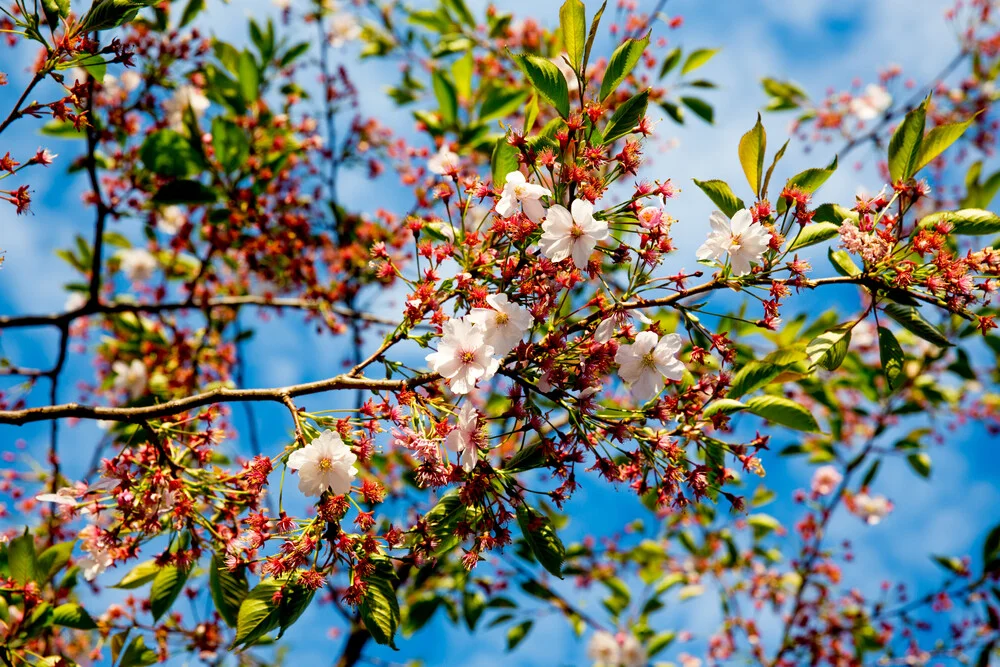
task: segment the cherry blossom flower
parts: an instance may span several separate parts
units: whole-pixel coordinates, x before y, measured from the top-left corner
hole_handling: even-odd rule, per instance
[[[450,389],[456,394],[468,394],[479,380],[487,380],[493,376],[499,366],[499,362],[492,358],[495,349],[486,343],[484,331],[465,318],[457,319],[453,318],[445,323],[437,351],[427,355],[426,360],[431,370],[438,373],[448,381]]]
[[[585,200],[575,199],[571,206],[572,214],[560,205],[555,205],[550,208],[545,221],[542,226],[544,232],[540,239],[539,244],[542,253],[554,262],[558,262],[572,256],[574,265],[581,270],[585,269],[598,242],[609,237],[608,222],[593,218],[593,204]]]
[[[588,643],[587,652],[588,657],[600,665],[617,666],[620,662],[621,651],[618,643],[614,636],[610,633],[605,631],[597,631],[591,638]]]
[[[195,86],[186,84],[178,87],[173,96],[163,103],[168,125],[171,129],[178,130],[184,129],[184,114],[189,107],[196,118],[201,118],[210,105],[208,98]]]
[[[893,507],[891,502],[884,496],[880,495],[872,496],[867,493],[859,493],[853,497],[850,506],[853,513],[861,518],[869,525],[876,525],[891,512]]]
[[[343,11],[339,11],[331,18],[330,27],[329,42],[332,47],[337,48],[343,47],[349,42],[357,40],[361,36],[362,32],[361,27],[354,15],[348,12]]]
[[[442,146],[437,153],[428,159],[428,170],[435,174],[442,175],[454,174],[458,170],[460,159],[457,153],[453,152],[446,146]]]
[[[816,469],[812,479],[812,492],[818,495],[824,496],[834,492],[841,482],[843,478],[842,474],[833,466],[827,465]]]
[[[863,121],[873,120],[889,109],[892,103],[892,97],[885,88],[877,84],[871,83],[865,89],[863,94],[851,99],[849,106],[850,113]]]
[[[620,654],[619,663],[622,667],[646,667],[648,660],[646,651],[634,635],[619,633]]]
[[[476,438],[479,428],[478,424],[479,414],[469,401],[465,401],[457,416],[457,424],[453,430],[448,433],[444,443],[447,449],[460,454],[460,464],[465,472],[471,472],[478,461],[478,447],[476,443]]]
[[[517,203],[521,203],[523,212],[531,221],[536,223],[540,222],[545,215],[545,210],[539,198],[552,195],[547,188],[527,182],[523,174],[518,171],[507,173],[505,184],[500,199],[496,205],[496,211],[498,215],[505,218],[515,214]]]
[[[493,347],[493,354],[502,357],[512,350],[522,339],[526,331],[531,327],[533,319],[528,309],[509,301],[507,294],[487,295],[486,302],[492,308],[473,308],[466,318],[484,331],[486,344]]]
[[[618,374],[629,385],[631,393],[641,403],[645,403],[657,396],[664,387],[664,377],[670,380],[678,381],[683,377],[684,367],[676,356],[682,345],[682,340],[679,334],[669,334],[660,339],[655,332],[645,331],[636,335],[634,344],[622,345],[616,352],[615,361],[619,366]]]
[[[120,250],[117,254],[121,268],[125,273],[129,280],[138,282],[147,281],[153,276],[158,264],[156,258],[148,251],[142,248],[131,248]]]
[[[358,472],[358,468],[354,465],[358,458],[343,441],[338,432],[327,429],[307,445],[289,455],[287,462],[290,469],[297,471],[299,476],[298,489],[307,496],[319,496],[329,489],[335,496],[349,493],[352,482]]]
[[[49,502],[61,505],[72,507],[76,506],[78,490],[74,487],[63,487],[58,489],[55,493],[45,493],[36,495],[35,500],[41,502]]]
[[[148,372],[141,359],[134,359],[129,363],[122,361],[115,361],[112,365],[112,370],[115,375],[113,386],[118,391],[125,390],[133,401],[145,392],[148,381]]]
[[[171,205],[163,208],[157,215],[157,229],[167,234],[177,234],[186,222],[186,215],[181,207],[175,205]]]
[[[724,255],[728,254],[733,276],[741,276],[750,272],[752,263],[758,263],[767,249],[771,236],[763,225],[754,223],[750,210],[742,209],[734,214],[731,220],[719,211],[713,212],[710,217],[711,230],[706,241],[698,250],[696,255],[699,260],[710,260],[721,261]]]
[[[80,532],[79,537],[83,541],[82,548],[87,555],[79,560],[78,564],[86,580],[90,582],[114,564],[114,557],[101,538],[99,529],[94,525],[89,525]]]
[[[88,296],[86,293],[78,291],[73,291],[68,294],[64,306],[65,312],[71,312],[81,309],[88,301]]]

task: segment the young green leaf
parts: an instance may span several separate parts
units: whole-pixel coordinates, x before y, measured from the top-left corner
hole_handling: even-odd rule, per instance
[[[279,614],[278,605],[274,603],[274,595],[282,590],[282,582],[275,579],[265,579],[251,590],[240,605],[237,622],[237,632],[233,644],[234,648],[241,645],[250,646],[266,634],[279,626]]]
[[[156,564],[154,560],[149,560],[138,564],[117,583],[112,588],[129,589],[137,588],[154,579],[161,568]]]
[[[518,170],[519,165],[518,160],[519,151],[507,142],[506,137],[500,137],[497,141],[495,145],[491,160],[491,170],[493,183],[495,187],[501,187],[505,184],[507,174]]]
[[[681,47],[676,47],[670,51],[664,59],[659,74],[659,78],[662,79],[680,62],[682,55]]]
[[[942,221],[952,224],[952,233],[964,235],[987,235],[1000,232],[1000,217],[991,211],[980,209],[964,209],[955,211],[943,211],[930,214],[921,219],[919,226],[923,228],[931,227]]]
[[[841,365],[848,351],[851,338],[851,332],[854,323],[845,323],[831,329],[818,336],[808,343],[806,351],[812,363],[832,371]]]
[[[856,265],[851,257],[846,251],[840,250],[835,250],[831,247],[828,251],[828,257],[835,270],[843,276],[847,277],[856,276],[861,274],[861,269]]]
[[[7,564],[10,576],[14,581],[22,586],[37,579],[38,575],[38,566],[33,537],[26,527],[23,534],[10,541],[7,548]]]
[[[952,343],[947,338],[936,326],[925,320],[915,307],[889,303],[884,308],[885,313],[903,327],[912,333],[940,348],[952,347]]]
[[[458,114],[458,101],[457,92],[455,86],[444,72],[440,70],[435,70],[431,74],[433,90],[439,106],[439,111],[441,115],[443,124],[447,127],[453,125],[457,122]]]
[[[790,252],[806,247],[817,244],[838,236],[840,231],[840,225],[829,222],[814,222],[802,228],[798,235],[786,249]]]
[[[711,125],[714,121],[714,110],[712,106],[700,98],[686,96],[682,96],[679,100],[694,113],[705,121]]]
[[[561,7],[559,13],[563,44],[574,70],[580,70],[585,49],[586,31],[585,5],[579,0],[566,0]]]
[[[140,150],[140,158],[147,169],[160,176],[173,177],[182,177],[193,173],[201,162],[199,155],[184,136],[174,130],[164,129],[152,133],[144,140]]]
[[[158,620],[164,613],[168,611],[184,587],[189,571],[173,565],[169,565],[160,569],[153,580],[150,592],[150,602],[151,612],[154,620]]]
[[[84,608],[77,604],[71,603],[66,603],[56,607],[53,611],[53,624],[80,630],[92,630],[98,627],[96,623]]]
[[[735,374],[732,379],[728,396],[732,398],[738,398],[767,385],[780,375],[784,370],[783,366],[762,361],[752,360],[743,365]]]
[[[766,149],[766,132],[761,122],[761,117],[758,112],[757,123],[740,139],[738,151],[740,162],[749,184],[754,193],[759,194],[761,190],[763,171],[763,165]]]
[[[904,378],[903,369],[904,355],[902,349],[893,333],[888,328],[878,327],[878,338],[881,363],[890,388],[894,390],[899,387]]]
[[[735,195],[728,184],[720,180],[714,180],[700,181],[697,179],[691,179],[711,200],[726,216],[731,217],[738,211],[745,208],[743,201]]]
[[[888,160],[890,176],[893,181],[904,180],[912,176],[916,170],[922,142],[926,111],[926,102],[907,113],[904,119],[897,128],[890,141],[888,151]]]
[[[397,576],[388,560],[378,560],[375,571],[366,581],[367,588],[359,607],[360,614],[371,636],[378,643],[395,648],[394,638],[400,619],[400,613],[394,585]]]
[[[249,587],[245,572],[242,567],[235,572],[230,572],[221,559],[217,554],[213,554],[210,565],[209,582],[209,588],[213,602],[222,619],[231,627],[236,627],[240,608],[249,591]]]
[[[634,131],[634,130],[645,114],[648,102],[649,90],[637,94],[618,107],[612,116],[604,130],[603,143],[610,144]]]
[[[561,116],[565,118],[569,116],[569,95],[567,82],[562,73],[554,63],[544,58],[529,54],[512,54],[511,57],[541,96],[548,100],[556,109]]]
[[[820,428],[812,414],[801,404],[781,396],[765,395],[752,398],[746,403],[748,411],[772,422],[797,430],[811,432],[819,432]]]
[[[907,461],[911,468],[917,474],[921,477],[926,479],[930,477],[932,469],[931,459],[926,453],[920,452],[912,454],[907,457]]]
[[[533,626],[533,621],[527,620],[511,628],[507,634],[507,649],[508,651],[512,650],[523,641]]]
[[[156,651],[146,647],[143,635],[137,635],[129,644],[122,653],[118,667],[147,667],[158,662],[159,658]]]
[[[691,52],[686,59],[681,69],[681,74],[685,75],[703,66],[720,51],[717,49],[711,49],[704,48],[698,49]]]
[[[731,414],[745,409],[747,406],[738,400],[727,398],[713,400],[702,412],[702,417],[707,419],[717,414]]]
[[[602,81],[598,99],[602,102],[613,93],[635,67],[649,42],[650,34],[648,32],[642,39],[626,39],[613,53],[610,59]]]
[[[589,62],[591,51],[596,37],[600,22],[607,5],[607,0],[604,0],[592,19],[586,43],[583,59],[580,70],[585,71]]]
[[[523,105],[529,94],[527,91],[515,88],[500,87],[496,88],[490,88],[483,98],[480,108],[479,120],[483,122],[505,117],[515,112]]]
[[[67,564],[71,556],[76,540],[56,544],[46,549],[39,554],[37,560],[38,575],[39,579],[46,581],[50,580],[55,574]]]
[[[526,504],[517,507],[517,518],[523,537],[537,560],[547,571],[562,579],[562,566],[565,556],[565,548],[548,518]]]
[[[811,194],[816,192],[833,174],[836,170],[838,165],[837,157],[835,156],[832,162],[826,168],[813,168],[807,169],[791,177],[787,182],[787,187],[791,189],[796,189]],[[788,201],[783,197],[778,200],[777,209],[779,214],[784,213],[788,205]]]
[[[977,114],[963,122],[940,125],[930,130],[922,139],[915,164],[914,174],[936,158],[961,137],[968,128],[976,119]]]

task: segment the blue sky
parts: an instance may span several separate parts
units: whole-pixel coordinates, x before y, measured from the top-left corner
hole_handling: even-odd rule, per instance
[[[847,89],[856,76],[868,81],[885,65],[898,64],[919,83],[925,82],[951,58],[958,46],[942,18],[946,3],[935,0],[712,0],[670,0],[666,11],[686,17],[683,30],[656,29],[674,44],[723,48],[703,72],[721,86],[709,96],[716,108],[716,126],[707,127],[695,118],[679,129],[666,120],[659,127],[662,136],[675,136],[679,144],[669,152],[653,155],[643,176],[673,179],[683,190],[668,210],[675,217],[678,251],[666,266],[669,273],[696,267],[693,252],[703,238],[712,204],[690,183],[690,178],[724,178],[736,187],[744,181],[736,159],[736,143],[766,101],[757,81],[764,76],[795,79],[816,97],[828,88]],[[889,462],[876,489],[892,498],[907,499],[876,529],[861,528],[857,519],[841,515],[832,525],[831,540],[852,537],[857,561],[846,573],[849,582],[870,593],[886,578],[936,582],[938,570],[927,554],[975,552],[998,501],[995,441],[974,425],[956,431],[944,446],[933,450],[934,472],[931,482],[918,481],[902,462]],[[64,305],[63,283],[73,278],[67,266],[52,255],[54,249],[70,244],[75,233],[90,234],[91,213],[79,214],[80,180],[65,176],[65,167],[80,149],[75,143],[35,136],[28,121],[5,134],[0,151],[25,154],[44,144],[62,156],[41,178],[34,171],[35,197],[32,216],[15,217],[10,206],[0,206],[0,246],[7,254],[0,276],[0,313],[55,311]],[[250,386],[272,386],[327,377],[341,370],[341,349],[328,337],[318,338],[292,313],[261,325],[245,352],[252,361],[246,378]],[[497,664],[504,642],[503,631],[469,633],[443,623],[440,616],[418,636],[401,644],[401,653],[380,649],[373,654],[389,660],[421,659],[428,665],[461,662],[468,667]],[[573,499],[566,540],[590,533],[607,534],[642,513],[630,493],[590,483]],[[584,665],[583,647],[560,618],[540,617],[532,638],[509,661],[521,665]],[[288,635],[295,657],[305,664],[325,664],[339,647],[338,640],[325,638],[334,614],[325,608],[311,610]],[[380,90],[394,79],[395,65],[367,63],[359,71],[364,108],[400,132],[412,133],[410,114],[389,108]],[[791,490],[807,486],[811,467],[772,456],[765,458],[769,485],[786,499],[766,509],[788,525],[798,513],[786,501]],[[3,354],[26,366],[46,366],[54,360],[55,334],[36,330],[2,336]],[[213,6],[202,22],[222,38],[237,43],[245,39],[245,27],[232,17],[242,13],[259,17],[274,13],[268,2],[253,1]],[[857,151],[822,190],[822,200],[850,201],[859,187],[875,191],[881,186],[870,169],[854,170],[855,161],[872,157]],[[99,432],[92,423],[63,429],[63,449],[69,476],[85,467]],[[685,618],[688,630],[711,630],[718,615],[708,597],[679,604],[661,615],[664,630]],[[285,410],[263,405],[256,410],[264,451],[273,453],[286,445],[288,428]],[[341,189],[349,206],[391,196],[392,179],[371,182],[356,174],[343,177]],[[8,110],[34,54],[21,50],[19,63],[5,50],[0,63],[12,82],[0,91],[0,109]],[[0,451],[14,451],[16,439],[25,438],[30,452],[43,452],[48,434],[42,425],[18,428],[0,427]],[[830,162],[830,153],[805,154],[792,143],[778,177]],[[549,25],[555,25],[558,2],[505,2],[504,9],[523,15],[527,11]],[[75,381],[91,377],[89,360],[76,354],[71,360],[60,400],[73,400]],[[784,142],[789,116],[771,115],[764,117],[772,150]],[[570,598],[598,617],[603,613],[591,597],[567,589]],[[379,300],[379,308],[389,317],[398,312],[398,300],[391,295]],[[314,409],[337,407],[334,397],[315,397],[303,403]],[[791,435],[776,436],[772,451],[794,441]],[[354,61],[351,49],[339,53],[346,62]],[[119,231],[136,231],[126,223],[118,223]],[[697,654],[697,643],[686,649]]]

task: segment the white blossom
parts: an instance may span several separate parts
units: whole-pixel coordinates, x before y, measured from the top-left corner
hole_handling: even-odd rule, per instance
[[[531,327],[533,319],[528,309],[515,303],[509,301],[507,294],[487,295],[486,302],[492,308],[473,308],[466,318],[484,331],[486,344],[493,347],[493,354],[501,358],[512,350],[523,338],[525,332]]]
[[[327,429],[307,445],[289,455],[287,462],[290,469],[298,471],[298,489],[307,496],[319,496],[329,489],[334,494],[341,495],[349,492],[353,480],[359,471],[355,464],[357,457],[343,441],[338,432]]]
[[[886,516],[892,511],[892,503],[883,495],[872,496],[866,493],[859,493],[852,498],[852,507],[855,514],[861,518],[869,525],[877,525]]]
[[[609,667],[619,665],[621,653],[619,644],[615,638],[611,633],[604,631],[596,631],[587,644],[587,656],[596,663],[601,665],[605,665]]]
[[[184,84],[177,88],[172,97],[163,103],[167,121],[170,128],[176,130],[181,130],[184,126],[184,116],[186,111],[189,107],[196,118],[201,118],[210,105],[209,101],[199,88],[189,84]]]
[[[167,234],[173,235],[180,231],[186,221],[186,215],[181,207],[174,205],[164,207],[156,216],[157,221],[156,225],[159,230]]]
[[[489,380],[499,367],[499,362],[492,358],[495,349],[486,343],[484,331],[465,318],[459,319],[454,318],[444,323],[443,334],[438,345],[438,350],[427,355],[426,360],[431,370],[439,374],[449,382],[449,386],[454,394],[468,394],[479,380]]]
[[[478,461],[478,448],[476,444],[476,438],[479,428],[478,422],[479,414],[470,402],[466,401],[458,413],[456,427],[446,435],[445,446],[449,450],[460,454],[460,464],[465,472],[470,472],[475,466]]]
[[[728,219],[724,214],[718,211],[713,212],[710,217],[711,230],[706,241],[697,251],[697,259],[702,260],[712,260],[721,261],[724,255],[728,254],[734,277],[750,273],[752,263],[760,261],[769,244],[770,234],[763,225],[753,223],[752,215],[746,208],[734,213],[732,220]]]
[[[615,361],[619,366],[618,374],[628,384],[633,395],[639,403],[645,403],[657,396],[664,386],[664,378],[676,381],[683,377],[684,366],[676,357],[682,346],[682,340],[679,334],[669,334],[660,339],[654,332],[645,331],[636,335],[634,344],[621,345],[616,353]]]
[[[113,565],[115,559],[99,534],[99,529],[93,525],[89,525],[81,531],[79,536],[83,542],[82,549],[87,555],[77,561],[86,581],[92,581],[100,574]]]
[[[819,495],[824,496],[834,492],[842,481],[843,475],[833,466],[828,465],[817,468],[814,473],[811,485],[813,492]]]
[[[118,391],[125,390],[131,399],[136,399],[145,392],[148,381],[148,375],[146,367],[140,359],[133,359],[130,364],[123,361],[115,361],[112,365],[112,371],[115,375],[113,386]]]
[[[452,151],[444,144],[435,155],[431,156],[428,160],[428,169],[433,173],[439,175],[445,175],[457,172],[460,160],[458,154]]]
[[[36,495],[35,500],[41,502],[48,502],[71,507],[75,507],[77,503],[77,497],[78,490],[74,487],[61,487],[54,493],[45,493]]]
[[[575,199],[571,206],[572,213],[560,205],[555,205],[550,208],[545,221],[542,225],[543,231],[539,244],[542,253],[554,262],[559,262],[571,256],[576,267],[582,270],[586,269],[590,258],[598,242],[607,238],[609,234],[608,223],[603,220],[598,220],[593,217],[593,204],[585,200]]]
[[[341,11],[334,14],[330,24],[331,28],[329,36],[329,44],[335,48],[339,48],[345,45],[349,42],[357,40],[361,36],[362,32],[361,27],[354,15],[348,12]]]
[[[853,98],[849,104],[849,111],[860,120],[865,121],[873,120],[885,112],[892,105],[892,98],[885,88],[872,82],[865,89],[863,94]]]
[[[73,291],[68,294],[64,306],[65,311],[70,312],[77,311],[88,303],[88,296],[86,293],[78,291]]]
[[[157,260],[150,252],[142,248],[130,248],[121,250],[117,254],[121,267],[130,281],[147,281],[152,277],[157,267]]]
[[[645,667],[647,664],[647,655],[645,649],[634,635],[627,634],[620,638],[620,655],[619,662],[622,667]]]
[[[504,187],[502,191],[500,200],[496,203],[496,211],[499,216],[504,218],[512,216],[516,211],[516,203],[521,203],[524,214],[533,222],[538,223],[545,215],[545,210],[539,198],[552,195],[547,188],[527,182],[523,174],[518,171],[507,173]]]

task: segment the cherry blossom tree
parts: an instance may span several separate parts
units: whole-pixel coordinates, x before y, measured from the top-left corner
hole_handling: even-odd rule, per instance
[[[982,516],[981,554],[936,554],[939,582],[895,582],[874,598],[842,584],[853,550],[827,536],[834,516],[853,515],[859,530],[874,530],[906,497],[886,497],[879,471],[897,464],[926,479],[932,472],[931,447],[962,422],[1000,432],[997,323],[1000,217],[989,210],[1000,183],[983,165],[995,147],[1000,45],[996,2],[968,0],[949,10],[958,54],[932,82],[905,81],[897,69],[825,98],[779,76],[761,82],[769,102],[736,145],[715,147],[742,168],[746,181],[694,180],[705,214],[682,223],[705,239],[693,256],[676,251],[671,206],[680,184],[643,159],[654,143],[688,121],[713,123],[712,81],[701,77],[716,50],[672,46],[684,22],[659,3],[564,1],[553,24],[452,0],[411,5],[398,0],[284,2],[279,21],[251,21],[239,46],[210,35],[205,0],[6,1],[3,6],[0,138],[38,130],[49,145],[27,155],[0,146],[0,195],[7,225],[30,225],[44,170],[63,170],[88,190],[71,217],[78,232],[57,254],[76,274],[61,312],[0,315],[0,338],[41,331],[56,333],[53,365],[35,369],[3,356],[0,422],[11,441],[24,424],[48,424],[47,445],[24,447],[30,466],[6,466],[0,489],[8,498],[0,557],[0,659],[5,665],[148,664],[168,660],[277,665],[284,634],[314,605],[341,634],[335,665],[366,662],[374,646],[420,641],[422,627],[437,616],[468,632],[502,627],[510,650],[547,641],[532,631],[539,614],[559,615],[602,666],[990,664],[1000,656],[1000,529]],[[248,386],[246,340],[279,316],[345,355],[344,372],[285,386]],[[603,485],[635,496],[644,508],[615,534],[566,540],[572,498],[583,485]],[[827,201],[820,188],[850,155],[877,165],[885,187],[850,201]],[[708,634],[665,622],[662,610],[708,595],[719,600],[721,624]],[[815,468],[811,488],[780,496],[769,488],[766,467],[778,457],[800,457]],[[375,105],[358,91],[356,50],[364,60],[389,63],[398,77]],[[344,175],[386,182],[394,194],[361,207],[342,194]],[[262,445],[255,426],[266,404],[281,410],[288,436],[277,450]],[[407,110],[416,129],[399,136],[378,119],[388,104]],[[69,476],[62,462],[69,447],[93,456],[86,474]],[[807,147],[819,166],[790,174],[781,159]],[[766,132],[792,115],[794,139],[775,150]],[[76,357],[93,365],[91,378],[69,387],[67,366]],[[759,508],[774,501],[799,516],[789,527]],[[3,279],[30,286],[47,267],[35,275],[3,269]],[[11,94],[12,70],[31,62],[23,87]],[[81,438],[83,422],[99,422],[103,438]],[[184,597],[210,613],[189,614]],[[127,590],[109,606],[103,593]]]

